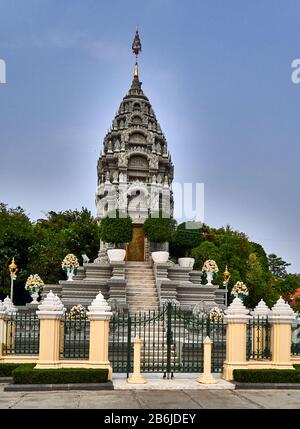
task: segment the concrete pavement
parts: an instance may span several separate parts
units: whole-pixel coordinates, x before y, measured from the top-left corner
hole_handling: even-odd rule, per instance
[[[231,408],[235,409],[264,408],[280,409],[293,408],[300,409],[300,390],[216,390],[142,390],[88,391],[44,392],[3,392],[4,384],[0,384],[0,409],[103,409],[213,409],[220,408],[224,409]]]

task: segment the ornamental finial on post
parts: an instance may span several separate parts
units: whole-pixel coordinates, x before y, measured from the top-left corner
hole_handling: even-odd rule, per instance
[[[11,278],[16,279],[16,274],[18,270],[17,266],[15,262],[14,258],[13,256],[11,264],[9,265],[9,269]]]
[[[230,273],[228,270],[227,264],[224,272],[223,275],[223,282],[227,284],[228,284],[231,274]]]

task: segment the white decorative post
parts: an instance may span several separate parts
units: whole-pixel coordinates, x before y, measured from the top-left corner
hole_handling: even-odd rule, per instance
[[[60,350],[59,351],[60,339],[60,322],[63,318],[65,313],[65,309],[59,297],[50,291],[42,302],[38,307],[39,310],[36,313],[40,320],[40,330],[39,353],[39,361],[35,368],[51,368],[59,366]]]
[[[14,350],[15,340],[15,319],[17,311],[17,309],[14,305],[11,299],[7,296],[4,300],[3,302],[5,309],[5,317],[4,315],[5,320],[4,322],[6,326],[5,327],[6,343],[6,347],[12,351]]]
[[[291,328],[292,322],[296,316],[294,312],[290,306],[280,297],[276,303],[272,308],[269,318],[271,325],[272,323],[271,336],[271,341],[272,363],[275,368],[282,369],[292,369],[294,368],[291,361]]]
[[[237,296],[225,312],[225,319],[227,323],[226,344],[226,358],[224,365],[223,378],[226,380],[233,380],[233,369],[242,369],[247,367],[246,354],[247,328],[247,324],[251,316],[248,315],[249,311]]]
[[[141,347],[143,342],[139,337],[135,337],[133,341],[134,345],[134,370],[132,375],[128,378],[127,382],[131,384],[143,384],[147,383],[147,382],[141,374],[140,372],[141,356]]]
[[[108,379],[112,380],[112,369],[108,357],[109,331],[109,321],[112,315],[111,308],[107,303],[100,291],[88,308],[87,315],[90,321],[90,334],[89,357],[89,366],[97,368],[106,368],[109,370]]]
[[[3,302],[1,300],[0,303],[0,359],[3,355],[3,353],[6,342],[6,321],[5,323],[6,317],[6,308]]]
[[[209,337],[208,335],[203,342],[204,346],[204,370],[203,375],[196,379],[199,383],[210,384],[216,384],[217,380],[212,376],[211,371],[211,356],[212,342]]]

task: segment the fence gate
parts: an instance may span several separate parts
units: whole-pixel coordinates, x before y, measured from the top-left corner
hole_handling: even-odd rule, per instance
[[[114,372],[124,372],[128,374],[133,371],[133,340],[136,335],[144,341],[141,353],[141,372],[161,372],[164,377],[172,378],[175,372],[203,372],[203,342],[206,336],[210,336],[213,342],[212,355],[212,372],[222,372],[225,356],[225,342],[226,328],[223,320],[217,321],[210,320],[208,316],[199,316],[168,303],[159,310],[140,313],[132,315],[121,313],[114,314],[110,323],[109,358]]]

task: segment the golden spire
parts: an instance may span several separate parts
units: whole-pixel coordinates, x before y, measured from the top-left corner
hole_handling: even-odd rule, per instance
[[[138,79],[138,63],[136,62],[134,66],[134,78],[137,79]]]
[[[223,278],[224,282],[228,283],[228,282],[230,278],[230,272],[228,270],[227,264],[225,270],[223,274]]]
[[[138,80],[138,56],[140,53],[142,49],[142,48],[138,31],[137,29],[135,35],[132,45],[132,52],[135,54],[136,58],[136,62],[134,68],[134,79],[137,80]]]

